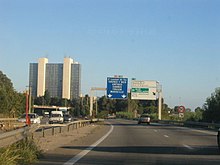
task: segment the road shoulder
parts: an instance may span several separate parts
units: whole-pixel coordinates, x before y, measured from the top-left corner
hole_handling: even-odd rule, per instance
[[[75,155],[76,155],[84,148],[88,147],[108,132],[110,128],[110,125],[106,123],[101,123],[97,124],[92,124],[88,126],[74,130],[73,131],[68,133],[64,133],[60,135],[57,135],[53,137],[41,138],[38,141],[38,145],[42,151],[43,152],[42,156],[37,164],[53,164],[56,162],[56,164],[62,164],[67,161]]]

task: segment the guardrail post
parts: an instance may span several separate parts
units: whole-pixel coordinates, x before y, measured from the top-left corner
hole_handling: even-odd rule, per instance
[[[69,128],[70,125],[67,126],[67,131],[69,132],[70,129]]]
[[[60,125],[59,129],[60,127],[59,132],[60,133],[62,133],[62,127]]]
[[[42,137],[45,137],[44,127],[42,127]]]
[[[54,135],[55,134],[54,127],[52,127],[52,135]]]

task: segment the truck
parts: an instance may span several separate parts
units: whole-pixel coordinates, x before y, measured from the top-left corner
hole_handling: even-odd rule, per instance
[[[49,124],[58,123],[62,124],[64,121],[63,112],[61,111],[51,111],[49,119]]]

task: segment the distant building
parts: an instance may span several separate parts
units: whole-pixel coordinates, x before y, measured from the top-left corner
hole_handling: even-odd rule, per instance
[[[36,97],[43,96],[46,90],[48,90],[52,98],[53,97],[71,99],[80,97],[81,91],[81,66],[78,62],[74,62],[73,59],[69,58],[64,58],[64,63],[48,63],[48,59],[46,58],[40,58],[37,63],[30,63],[29,72],[29,86],[31,87],[32,95],[32,96]]]

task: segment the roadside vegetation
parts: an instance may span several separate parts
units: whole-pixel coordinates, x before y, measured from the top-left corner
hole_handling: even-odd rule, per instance
[[[25,95],[24,93],[20,93],[14,90],[13,85],[10,79],[4,74],[0,70],[0,117],[14,117],[18,116],[25,111]]]
[[[147,113],[151,115],[152,119],[157,119],[158,115],[158,100],[153,101],[131,100],[129,95],[127,100],[119,99],[121,100],[112,99],[108,99],[104,96],[98,98],[94,103],[94,115],[97,110],[98,114],[94,117],[104,117],[109,114],[116,114],[122,117],[133,118],[137,114]],[[210,122],[220,122],[220,88],[216,88],[216,90],[206,100],[203,107],[198,107],[194,110],[187,108],[183,118],[180,118],[178,114],[178,105],[171,109],[163,100],[162,115],[162,119],[167,120],[182,120],[187,121]],[[17,117],[25,112],[25,98],[26,96],[25,91],[22,93],[17,92],[13,87],[11,80],[4,74],[0,70],[0,117]],[[55,98],[51,97],[49,91],[45,91],[45,95],[37,98],[32,98],[32,104],[39,105],[44,105],[65,106],[72,107],[70,113],[74,116],[89,116],[90,98],[88,94],[81,98],[69,100],[65,99]]]
[[[30,140],[23,140],[19,142],[13,144],[8,147],[2,148],[0,150],[0,164],[5,165],[28,165],[37,161],[38,157],[42,154],[41,153],[34,141],[29,139]]]

